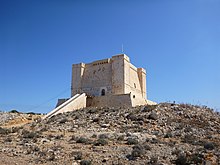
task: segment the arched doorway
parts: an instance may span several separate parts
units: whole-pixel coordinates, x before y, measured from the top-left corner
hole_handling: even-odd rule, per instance
[[[101,92],[101,96],[105,96],[105,89],[102,89]]]

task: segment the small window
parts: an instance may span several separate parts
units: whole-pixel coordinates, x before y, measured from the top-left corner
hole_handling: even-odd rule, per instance
[[[102,89],[101,94],[101,96],[105,96],[105,89]]]
[[[133,95],[133,98],[135,98],[135,95]]]
[[[134,82],[134,88],[136,88],[136,84]]]

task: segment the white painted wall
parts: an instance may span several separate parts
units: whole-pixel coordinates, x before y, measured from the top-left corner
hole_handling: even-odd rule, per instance
[[[75,110],[78,109],[80,109],[86,107],[86,99],[87,97],[85,93],[81,94],[77,94],[59,106],[47,114],[44,118],[49,118],[60,113],[62,113]]]

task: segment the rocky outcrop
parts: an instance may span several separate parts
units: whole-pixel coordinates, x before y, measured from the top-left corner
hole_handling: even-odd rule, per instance
[[[45,120],[31,123],[18,128],[8,129],[1,127],[0,131],[1,135],[0,155],[4,156],[4,160],[9,156],[11,161],[18,158],[18,162],[25,161],[24,165],[30,163],[37,164],[131,164],[186,164],[220,164],[220,117],[219,113],[215,112],[210,108],[185,104],[177,104],[161,103],[163,104],[142,106],[131,108],[111,108],[107,107],[99,108],[86,108],[57,115]]]

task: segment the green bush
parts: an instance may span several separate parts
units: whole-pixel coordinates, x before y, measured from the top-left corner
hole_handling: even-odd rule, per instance
[[[22,132],[23,138],[28,138],[32,139],[33,138],[37,138],[38,137],[38,133],[35,132],[31,132],[27,130],[23,130]]]
[[[193,146],[196,142],[196,137],[192,135],[186,134],[188,135],[186,135],[182,138],[182,142],[190,144],[193,144]]]
[[[69,120],[66,118],[64,118],[60,120],[59,123],[62,124],[67,122]]]
[[[9,137],[8,137],[3,141],[8,142],[12,142],[12,139]]]
[[[0,127],[0,134],[5,134],[6,135],[10,133],[10,130],[9,129]]]
[[[193,154],[190,159],[191,160],[191,164],[202,164],[203,155],[199,154]]]
[[[172,133],[171,132],[167,132],[164,136],[164,138],[171,138],[172,137]]]
[[[41,115],[41,113],[29,112],[25,113],[27,114],[34,115]]]
[[[94,117],[93,122],[99,122],[101,120],[99,118],[95,118]]]
[[[122,135],[118,136],[117,140],[119,141],[123,141],[125,137],[123,136],[125,135]]]
[[[71,157],[72,155],[74,159],[77,160],[81,160],[82,158],[82,152],[78,151],[74,151],[71,153]]]
[[[137,140],[133,138],[128,138],[127,140],[127,144],[130,145],[134,145],[138,144],[138,140]]]
[[[84,143],[85,144],[89,142],[89,140],[87,138],[81,137],[77,139],[76,142],[77,143]]]
[[[153,157],[150,158],[150,164],[155,165],[159,164],[158,163],[158,157],[153,156]]]
[[[108,135],[106,134],[100,134],[99,137],[99,139],[108,139]]]
[[[108,144],[108,141],[104,139],[99,139],[93,143],[95,144],[93,145],[98,146],[103,146]]]
[[[189,165],[188,161],[186,157],[187,156],[181,155],[179,155],[175,161],[175,164],[178,165]]]
[[[146,106],[142,108],[142,112],[148,112],[153,110],[158,106],[156,105],[146,105]]]
[[[215,144],[212,142],[208,142],[204,144],[204,148],[208,150],[213,150],[215,148]]]
[[[132,158],[140,157],[142,155],[142,151],[137,149],[134,149],[131,154]]]
[[[136,115],[132,113],[130,113],[130,114],[126,116],[126,118],[132,121],[136,121],[137,119]]]
[[[62,134],[61,135],[57,135],[53,138],[57,140],[58,140],[64,137],[64,135]]]
[[[149,150],[150,152],[151,148],[148,144],[143,144],[143,148],[146,150]]]
[[[94,134],[90,137],[93,138],[97,138],[97,136],[98,135]]]
[[[82,160],[80,163],[80,165],[91,165],[92,164],[91,161],[87,160]]]
[[[133,159],[134,159],[138,157],[141,157],[145,152],[145,150],[143,146],[139,145],[136,145],[132,147],[133,149],[131,153],[132,160]]]
[[[8,112],[11,113],[21,113],[16,110],[12,110]]]
[[[159,119],[158,118],[158,116],[156,112],[152,111],[148,117],[148,119],[155,120]]]

